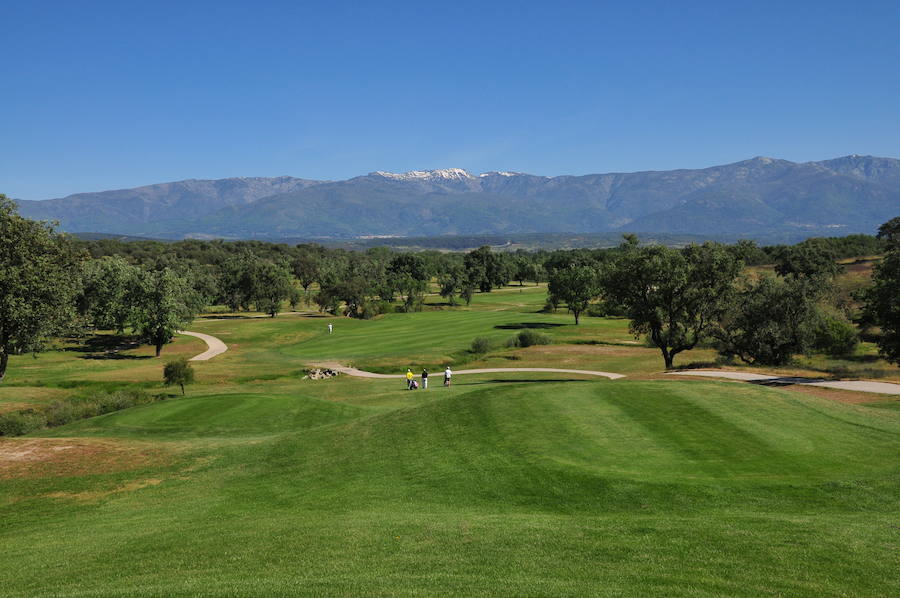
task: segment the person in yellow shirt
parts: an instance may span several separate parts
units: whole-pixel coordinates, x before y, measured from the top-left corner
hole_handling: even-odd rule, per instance
[[[408,368],[406,375],[407,385],[407,389],[410,390],[412,389],[412,383],[414,376],[410,369]]]

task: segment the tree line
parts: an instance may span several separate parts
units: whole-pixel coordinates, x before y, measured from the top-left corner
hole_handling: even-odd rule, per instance
[[[876,340],[881,354],[888,360],[900,364],[900,216],[882,225],[875,240],[887,256],[874,267],[872,286],[846,294],[833,282],[840,271],[836,249],[821,239],[809,239],[793,246],[781,246],[771,251],[774,272],[745,270],[745,255],[750,243],[743,242],[730,246],[708,243],[677,249],[660,246],[641,247],[634,236],[627,235],[618,251],[594,256],[573,253],[549,264],[548,307],[565,304],[578,324],[581,314],[592,309],[599,315],[620,315],[629,319],[632,333],[648,336],[649,342],[660,350],[667,369],[673,367],[676,355],[708,342],[727,358],[736,358],[748,364],[784,365],[796,354],[817,350],[833,355],[850,355],[859,341],[858,328],[881,328]],[[877,245],[865,243],[869,250]]]
[[[892,281],[896,277],[896,242],[886,228],[876,237],[857,235],[840,239],[810,239],[794,246],[759,247],[750,240],[731,245],[705,244],[678,249],[640,245],[633,236],[617,248],[497,253],[486,246],[464,253],[421,252],[403,253],[380,247],[359,251],[328,249],[316,244],[292,245],[254,241],[233,242],[188,240],[169,243],[152,241],[80,240],[56,233],[51,225],[22,218],[11,200],[0,194],[0,379],[4,376],[9,355],[40,351],[51,338],[94,330],[129,331],[156,348],[157,357],[173,335],[209,306],[222,305],[232,310],[255,310],[275,317],[285,305],[314,304],[322,311],[365,319],[387,311],[420,311],[431,283],[450,306],[469,304],[476,293],[486,293],[515,281],[521,284],[548,282],[547,310],[564,304],[578,322],[583,314],[628,316],[635,333],[646,334],[661,351],[668,368],[677,354],[713,338],[723,352],[751,363],[775,363],[828,337],[833,348],[852,337],[846,323],[853,317],[847,297],[826,309],[837,257],[851,251],[855,255],[891,250],[877,270],[861,324],[880,327],[886,339],[900,327],[884,322],[892,316]],[[749,277],[741,274],[743,264],[776,263],[776,276]],[[772,319],[767,326],[755,325],[762,316]]]

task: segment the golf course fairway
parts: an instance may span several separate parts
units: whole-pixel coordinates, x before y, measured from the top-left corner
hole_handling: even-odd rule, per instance
[[[184,396],[161,387],[161,364],[145,347],[124,353],[132,359],[82,359],[76,350],[16,357],[1,399],[34,403],[124,385],[171,393],[166,399],[18,437],[0,438],[0,595],[7,597],[64,596],[691,596],[900,596],[900,413],[894,399],[856,405],[786,389],[731,382],[656,376],[662,362],[653,348],[625,345],[627,322],[590,317],[577,328],[566,314],[535,314],[542,291],[522,293],[497,293],[472,310],[395,314],[366,323],[337,318],[330,338],[323,317],[296,315],[271,319],[199,320],[191,327],[226,341],[229,351],[196,365],[197,379]],[[302,380],[305,362],[330,359],[395,373],[423,363],[434,369],[450,358],[466,367],[549,366],[628,373],[622,380],[543,372],[475,374],[455,378],[452,388],[441,387],[437,368],[431,389],[408,392],[400,381],[342,376],[324,381]],[[553,337],[553,344],[465,357],[467,342],[480,333],[503,340],[524,327],[538,327]],[[204,349],[199,340],[181,336],[163,354],[193,356]]]

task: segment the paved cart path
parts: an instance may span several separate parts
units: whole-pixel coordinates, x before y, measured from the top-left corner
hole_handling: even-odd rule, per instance
[[[177,331],[178,334],[196,337],[206,342],[208,349],[204,352],[189,359],[189,361],[206,361],[229,350],[226,344],[216,337],[202,333],[187,331]]]
[[[453,370],[453,375],[497,373],[540,372],[551,373],[564,373],[597,376],[615,379],[626,377],[621,374],[598,371],[554,368],[485,368],[483,369]],[[404,378],[406,374],[382,374],[365,371],[335,363],[320,363],[315,365],[353,376],[366,378],[393,379]],[[443,370],[435,370],[432,375],[439,378],[442,374]]]
[[[673,375],[725,378],[775,386],[798,384],[844,390],[894,395],[900,395],[900,384],[883,382],[863,381],[839,381],[811,378],[769,375],[755,373],[727,371],[721,370],[686,370],[667,373]]]

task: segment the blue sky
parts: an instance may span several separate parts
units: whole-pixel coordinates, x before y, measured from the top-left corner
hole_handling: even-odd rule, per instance
[[[764,155],[804,162],[854,153],[900,157],[900,2],[452,2],[133,2],[0,2],[4,33],[0,62],[0,192],[25,200],[182,179],[288,175],[336,180],[374,171],[462,167],[471,171],[508,170],[547,175],[701,167]]]

